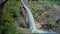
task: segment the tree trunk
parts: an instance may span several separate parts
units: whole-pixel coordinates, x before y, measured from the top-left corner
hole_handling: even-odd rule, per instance
[[[5,4],[7,0],[0,0],[0,15],[2,12],[2,8],[4,4]]]

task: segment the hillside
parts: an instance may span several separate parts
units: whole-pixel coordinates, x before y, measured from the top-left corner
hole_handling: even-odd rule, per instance
[[[23,0],[24,2],[21,1],[21,0],[0,0],[0,34],[33,34],[34,33],[34,34],[37,33],[38,30],[41,30],[41,29],[44,31],[44,30],[48,30],[48,31],[50,30],[50,31],[56,32],[57,34],[60,34],[60,0]],[[37,28],[37,31],[34,31]],[[35,25],[36,25],[36,28],[35,28]],[[32,32],[33,30],[34,32]],[[25,6],[26,5],[26,6]]]
[[[60,31],[59,32],[60,28],[59,28],[59,21],[58,20],[60,19],[60,8],[55,8],[60,6],[56,6],[57,4],[55,4],[55,2],[52,3],[52,2],[49,2],[49,1],[30,1],[30,8],[31,8],[31,11],[34,16],[34,18],[37,23],[37,27],[38,27],[38,29],[49,29],[52,30],[56,32],[59,33]],[[53,6],[56,6],[56,7]],[[40,27],[41,24],[41,27]],[[57,2],[56,3],[57,3]],[[58,21],[58,22],[57,22]]]

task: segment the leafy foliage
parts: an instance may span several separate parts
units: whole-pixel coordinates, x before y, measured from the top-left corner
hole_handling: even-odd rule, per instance
[[[57,17],[53,15],[55,9],[54,8],[54,4],[58,4],[60,3],[56,0],[40,0],[44,2],[42,2],[38,1],[40,2],[30,1],[30,5],[31,11],[34,17],[35,21],[40,22],[38,23],[48,23],[48,26],[50,23],[52,27],[58,27],[57,26],[57,24],[54,19]],[[43,19],[44,20],[41,20],[41,16]],[[54,29],[56,28],[52,28]],[[37,16],[36,17],[36,15],[37,15]],[[50,18],[51,18],[51,19],[50,20]],[[45,22],[45,21],[46,21],[47,22]],[[47,27],[46,26],[46,28],[47,28]]]
[[[44,13],[47,17],[51,16],[51,12],[44,12]]]
[[[17,18],[19,15],[19,11],[20,7],[19,9],[20,5],[20,2],[17,0],[12,0],[14,1],[10,0],[9,1],[8,0],[4,6],[4,9],[8,12],[10,13],[13,18]]]
[[[14,25],[14,20],[18,18],[19,14],[20,4],[20,0],[8,0],[4,5],[2,9],[2,14],[0,16],[0,34],[17,34],[22,33],[21,29],[19,33],[16,32],[18,32],[15,24]]]
[[[57,26],[57,25],[56,21],[50,21],[49,24],[51,24],[53,26]]]
[[[42,1],[47,1],[51,3],[53,2],[53,4],[57,4],[60,5],[60,0],[44,0]]]

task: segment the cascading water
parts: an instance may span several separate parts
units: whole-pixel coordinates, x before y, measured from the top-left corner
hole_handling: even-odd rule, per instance
[[[23,1],[25,0],[21,0],[21,1],[25,8],[27,13],[28,19],[29,25],[30,23],[30,29],[33,31],[31,32],[36,31],[37,31],[37,30],[34,20],[32,13],[31,13],[29,8],[25,5]]]
[[[30,26],[29,26],[32,31],[32,32],[36,32],[35,31],[39,33],[48,34],[54,34],[56,33],[48,30],[42,31],[44,30],[37,30],[34,20],[32,13],[31,13],[29,8],[24,4],[24,0],[21,0],[21,3],[24,8],[26,13],[26,17],[28,20],[28,22]]]

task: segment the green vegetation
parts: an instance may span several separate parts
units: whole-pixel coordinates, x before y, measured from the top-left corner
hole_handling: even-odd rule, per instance
[[[51,3],[60,5],[60,0],[40,0],[42,1],[50,3],[49,2]],[[31,1],[40,1],[38,0],[28,0]]]
[[[4,5],[2,9],[2,14],[0,16],[0,34],[16,34],[23,33],[19,28],[19,32],[17,29],[16,25],[14,24],[14,20],[16,20],[18,18],[19,14],[20,4],[20,0],[8,0]]]
[[[51,12],[44,12],[44,13],[46,16],[47,17],[51,16]]]
[[[47,4],[50,8],[53,8],[53,5],[51,3],[43,2],[42,3],[42,4],[37,3],[39,2],[34,3],[34,1],[30,1],[30,3],[31,11],[34,16],[35,20],[40,18],[38,17],[40,16],[36,16],[36,13],[38,15],[43,13],[44,12],[46,16],[52,15],[51,14],[52,10],[48,8],[50,10],[46,11],[45,12],[45,8]]]
[[[49,24],[51,24],[53,26],[57,26],[57,25],[56,21],[50,21]]]
[[[14,20],[17,20],[19,16],[20,6],[20,0],[8,0],[3,6],[2,10],[2,14],[0,14],[0,34],[20,34],[27,33],[27,32],[31,33],[31,31],[29,30],[17,27],[16,26],[14,22],[16,21]],[[57,24],[55,20],[51,20],[53,21],[47,19],[49,18],[47,17],[51,17],[52,19],[56,17],[51,14],[54,12],[54,6],[53,8],[54,4],[60,5],[60,0],[42,0],[45,2],[39,2],[39,0],[29,0],[31,11],[33,15],[35,20],[40,22],[41,20],[40,16],[41,17],[44,19],[42,19],[44,23],[44,20],[49,20],[47,22],[53,26],[57,26]],[[32,34],[40,34],[36,32],[35,32]],[[43,15],[43,16],[42,17],[42,15]],[[45,18],[45,16],[46,16],[46,17]]]
[[[41,34],[36,31],[32,33],[35,34]]]
[[[4,24],[1,24],[0,27],[0,34],[18,34],[16,33],[16,29],[15,25],[9,22],[4,22]]]
[[[28,0],[31,1],[40,1],[38,0]]]
[[[47,22],[48,24],[51,24],[53,27],[57,26],[57,24],[56,21],[54,19],[57,17],[53,15],[55,9],[54,9],[54,4],[59,4],[60,2],[58,2],[59,0],[57,1],[57,0],[43,0],[43,2],[39,2],[39,0],[38,0],[38,2],[35,1],[36,0],[30,1],[30,8],[31,8],[31,11],[34,17],[35,21],[37,21],[37,22],[41,23],[41,21],[43,21],[45,23]],[[51,17],[52,21],[50,20]],[[43,19],[43,20],[40,20]],[[45,21],[47,21],[45,22]],[[41,17],[42,17],[42,18]],[[54,20],[54,21],[53,21]]]
[[[13,0],[8,0],[4,6],[4,10],[3,8],[4,12],[6,10],[7,13],[8,11],[9,15],[10,13],[13,18],[17,18],[19,15],[20,3],[18,0],[17,1],[15,0],[11,1]]]
[[[50,2],[51,3],[60,5],[60,0],[44,0],[42,1]]]

